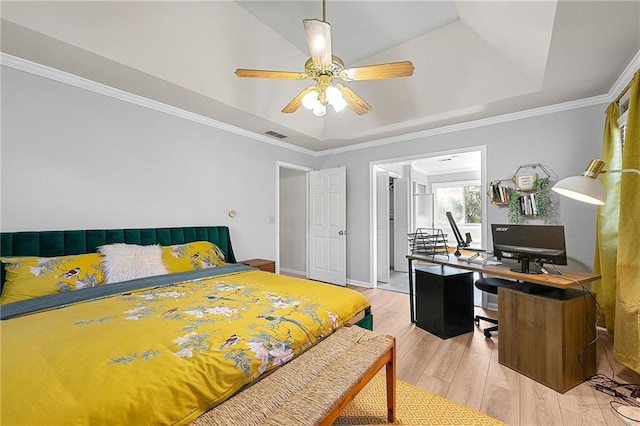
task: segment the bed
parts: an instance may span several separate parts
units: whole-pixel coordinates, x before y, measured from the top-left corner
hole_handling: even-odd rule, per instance
[[[2,258],[2,305],[0,309],[1,367],[1,392],[0,417],[3,425],[46,424],[186,424],[318,343],[346,323],[359,320],[359,324],[371,330],[372,320],[369,302],[358,292],[337,286],[264,272],[236,263],[228,227],[203,227],[24,232],[0,233],[0,254]],[[153,251],[155,260],[137,259],[143,268],[154,263],[160,250],[166,273],[121,280],[123,271],[113,267],[113,248]],[[22,269],[56,278],[55,289],[48,281],[47,294],[14,296],[24,281],[16,281]],[[95,256],[99,256],[104,277],[95,278]],[[70,257],[82,267],[70,267],[64,261]],[[113,282],[102,284],[107,275]],[[94,263],[81,263],[86,257]]]

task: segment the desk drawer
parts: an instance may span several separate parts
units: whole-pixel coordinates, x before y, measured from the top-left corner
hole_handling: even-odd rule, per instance
[[[416,276],[416,325],[424,330],[444,339],[473,331],[474,327],[473,286],[473,272],[444,266],[416,266],[415,270]]]

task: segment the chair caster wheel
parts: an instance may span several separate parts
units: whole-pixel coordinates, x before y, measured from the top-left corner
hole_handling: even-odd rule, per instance
[[[491,332],[488,331],[484,331],[484,334],[485,338],[491,338]]]
[[[475,319],[474,320],[474,321],[477,327],[478,326],[480,325],[480,320],[477,318]]]

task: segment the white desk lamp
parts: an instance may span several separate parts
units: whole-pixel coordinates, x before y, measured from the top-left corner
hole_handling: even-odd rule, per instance
[[[605,164],[603,161],[598,159],[590,162],[585,171],[581,176],[572,176],[561,180],[552,187],[552,190],[560,194],[579,201],[591,204],[604,205],[606,200],[606,191],[603,185],[597,178],[600,173],[616,173],[633,172],[640,175],[640,170],[636,169],[602,170]]]

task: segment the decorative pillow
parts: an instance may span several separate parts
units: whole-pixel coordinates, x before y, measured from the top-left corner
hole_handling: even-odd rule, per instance
[[[135,279],[150,276],[167,274],[168,272],[162,260],[162,248],[158,245],[147,245],[145,246],[121,243],[117,243],[98,247],[98,251],[104,255],[102,265],[107,283],[111,283]]]
[[[167,246],[163,247],[163,251],[162,258],[168,270],[172,273],[182,272],[224,265],[226,263],[224,254],[220,248],[213,243],[206,241],[197,241],[195,242],[178,245]]]
[[[105,280],[101,265],[102,254],[94,253],[55,257],[1,257],[1,261],[6,264],[6,280],[4,284],[0,304],[8,303],[35,297],[61,292],[72,291],[103,284]]]

